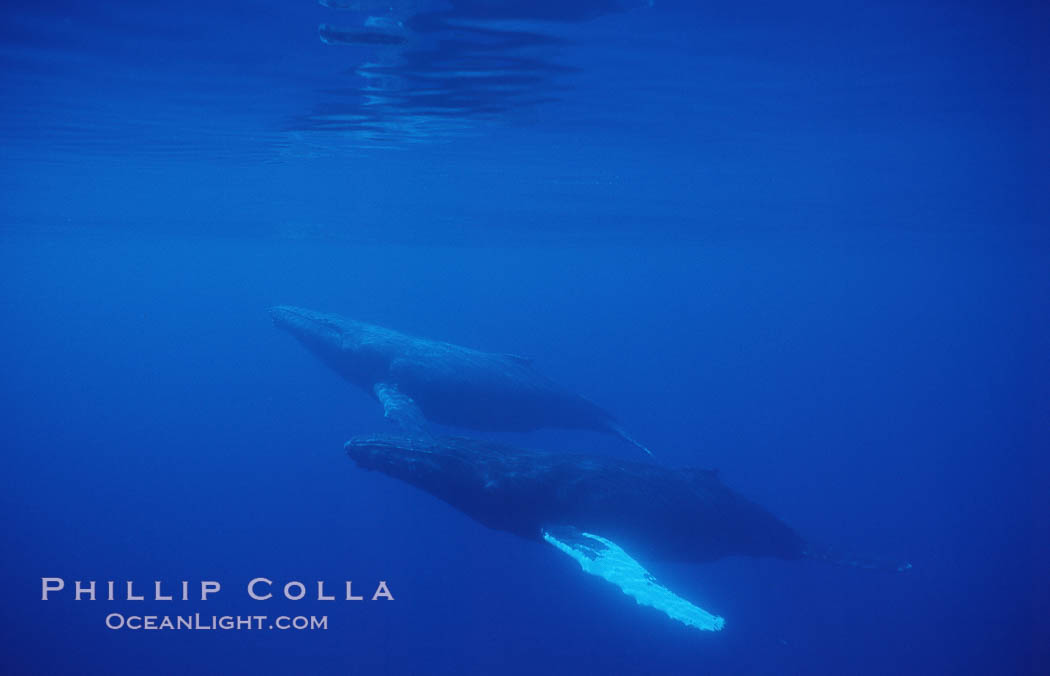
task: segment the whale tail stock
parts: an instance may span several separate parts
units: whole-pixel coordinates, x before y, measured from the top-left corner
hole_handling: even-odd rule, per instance
[[[835,565],[874,570],[892,573],[901,573],[909,570],[913,567],[910,562],[893,561],[876,557],[857,555],[851,552],[845,552],[833,547],[808,543],[803,553],[803,558],[822,561]]]

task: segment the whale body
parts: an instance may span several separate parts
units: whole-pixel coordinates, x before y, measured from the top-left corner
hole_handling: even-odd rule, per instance
[[[815,546],[764,508],[726,487],[714,471],[691,468],[677,469],[598,456],[530,451],[482,441],[457,438],[428,439],[381,436],[355,437],[344,446],[350,458],[361,468],[378,471],[428,492],[490,528],[510,532],[527,539],[549,543],[578,562],[583,570],[611,582],[642,605],[653,607],[697,630],[717,631],[724,627],[724,619],[687,601],[665,587],[635,558],[700,563],[734,555],[793,559],[813,558],[856,566],[902,571],[911,565],[876,564],[870,560],[838,557],[827,548]]]
[[[280,306],[270,309],[274,323],[297,338],[308,349],[348,381],[373,394],[384,407],[385,415],[409,433],[422,433],[425,421],[480,430],[530,431],[546,427],[596,430],[618,436],[649,453],[648,449],[630,437],[607,411],[581,396],[563,388],[536,370],[528,359],[516,355],[489,353],[440,341],[415,337],[376,325],[298,307]]]

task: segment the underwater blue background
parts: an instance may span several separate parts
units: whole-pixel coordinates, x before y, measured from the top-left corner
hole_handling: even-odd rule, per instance
[[[4,3],[0,39],[0,446],[3,450],[0,669],[3,673],[722,674],[1044,673],[1050,665],[1050,497],[1050,276],[1047,10],[1036,3],[674,2],[575,17],[564,3],[529,3],[561,20],[465,16],[515,39],[474,49],[423,25],[392,55],[370,45],[323,44],[317,26],[361,19],[310,2],[78,3]],[[272,326],[266,308],[283,303],[316,308],[479,349],[532,356],[542,371],[609,409],[665,463],[718,468],[724,481],[814,540],[914,564],[899,576],[801,561],[732,558],[705,565],[652,564],[667,586],[727,619],[722,633],[698,633],[643,607],[548,547],[488,529],[411,486],[354,468],[341,449],[350,435],[386,429],[381,408]],[[106,612],[329,615],[327,632],[136,632],[105,629]],[[40,577],[105,580],[221,580],[224,591],[207,602],[40,601]],[[396,602],[250,601],[242,588],[252,578],[389,584]],[[551,431],[487,436],[528,447],[587,451],[638,460],[636,449],[595,433]],[[392,83],[377,94],[358,66],[383,61]]]

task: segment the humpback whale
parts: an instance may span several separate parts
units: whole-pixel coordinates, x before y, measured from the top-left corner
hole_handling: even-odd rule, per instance
[[[911,567],[840,558],[826,548],[813,545],[774,515],[725,486],[714,471],[691,468],[679,469],[596,456],[529,451],[481,441],[458,438],[399,438],[380,435],[353,438],[344,445],[349,456],[359,467],[384,473],[430,493],[488,527],[549,544],[576,560],[585,571],[611,582],[640,604],[661,610],[670,617],[698,630],[721,631],[724,619],[689,602],[660,584],[630,552],[638,552],[643,558],[693,562],[705,562],[732,555],[794,559],[813,558],[862,567],[901,571]]]
[[[308,349],[347,380],[373,394],[384,407],[385,416],[410,433],[421,434],[425,420],[454,426],[483,430],[530,431],[544,427],[585,429],[614,434],[652,455],[649,450],[626,433],[608,412],[586,399],[563,388],[537,371],[528,359],[516,355],[488,353],[448,343],[410,336],[390,329],[334,315],[291,306],[280,306],[270,309],[274,324],[295,336]]]

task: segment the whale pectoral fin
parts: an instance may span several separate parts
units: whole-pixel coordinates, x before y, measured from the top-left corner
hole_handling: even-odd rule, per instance
[[[415,435],[426,435],[425,428],[425,419],[420,409],[413,399],[399,390],[396,385],[388,383],[376,383],[372,389],[384,408],[384,416],[389,420],[397,424],[407,433]]]
[[[662,611],[671,618],[702,631],[720,631],[724,625],[724,619],[698,607],[659,584],[647,570],[617,545],[611,541],[594,534],[582,532],[572,526],[559,526],[542,529],[543,539],[578,562],[584,571],[602,578],[617,586],[640,605],[650,606]]]
[[[656,458],[652,452],[652,451],[629,435],[624,429],[617,424],[613,423],[609,423],[608,429],[612,433],[643,451],[651,457]]]

